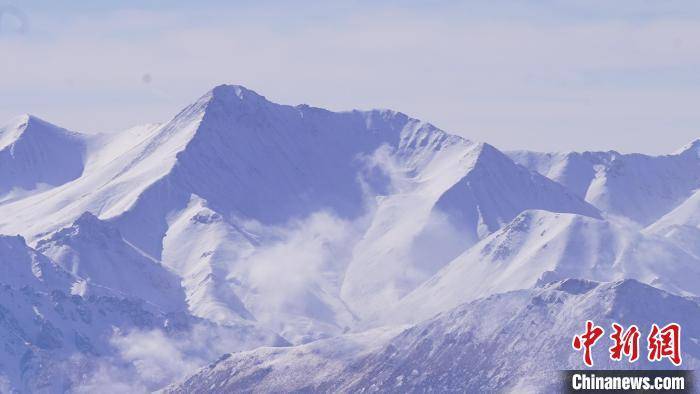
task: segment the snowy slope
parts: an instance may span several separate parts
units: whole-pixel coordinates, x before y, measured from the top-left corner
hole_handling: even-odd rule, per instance
[[[690,254],[700,258],[700,188],[685,201],[660,219],[643,230],[644,233],[663,237],[667,242],[675,245]]]
[[[347,331],[359,318],[397,301],[477,241],[495,231],[525,209],[544,209],[599,217],[600,212],[553,181],[518,166],[491,145],[471,142],[395,111],[388,110],[333,112],[307,106],[278,105],[243,87],[222,85],[213,89],[168,122],[113,134],[93,136],[88,142],[84,175],[70,183],[0,206],[0,232],[22,234],[72,271],[79,260],[91,282],[137,294],[150,302],[165,306],[169,298],[138,281],[128,282],[140,263],[118,262],[123,254],[129,261],[154,260],[173,270],[182,280],[190,313],[219,322],[258,321],[296,343]],[[59,235],[49,245],[44,242],[65,226],[69,234],[77,231],[71,223],[89,211],[119,231],[108,241],[117,251],[101,251],[94,234],[78,241]],[[283,272],[287,283],[278,286],[271,277]],[[308,253],[290,257],[293,252],[308,249]]]
[[[522,151],[510,152],[509,156],[516,162],[542,174],[564,185],[606,213],[625,217],[645,226],[649,225],[675,208],[689,197],[700,185],[700,140],[688,145],[674,154],[661,156],[651,156],[639,154],[622,154],[615,152],[579,152],[548,154]]]
[[[355,318],[338,296],[339,276],[343,271],[333,264],[342,252],[337,246],[351,236],[345,229],[342,222],[327,215],[317,215],[289,229],[267,228],[246,228],[245,223],[229,223],[198,197],[194,197],[186,209],[171,216],[171,223],[164,241],[165,249],[163,261],[182,277],[190,309],[197,316],[221,323],[244,321],[256,321],[294,343],[302,343],[343,332],[354,323]]]
[[[687,199],[670,212],[668,213],[648,227],[648,231],[659,231],[665,228],[673,226],[688,226],[698,228],[700,228],[700,189],[698,189]]]
[[[571,338],[582,331],[585,320],[590,319],[609,331],[611,323],[636,324],[646,333],[652,323],[663,324],[676,321],[682,325],[683,368],[696,369],[700,362],[700,308],[695,301],[672,295],[632,280],[601,284],[584,280],[568,279],[540,288],[499,294],[462,305],[393,336],[389,330],[343,336],[302,346],[280,349],[261,349],[229,355],[203,369],[180,384],[171,386],[166,392],[177,393],[206,391],[210,393],[303,391],[326,392],[361,392],[368,391],[393,392],[557,392],[558,371],[564,369],[582,369],[583,363],[581,355],[571,350]],[[593,360],[597,368],[628,369],[631,364],[609,361],[607,344],[593,347]],[[640,359],[633,368],[674,368],[667,360],[656,365]]]
[[[73,392],[76,387],[84,387],[106,364],[121,371],[122,377],[153,372],[153,360],[144,366],[141,346],[148,344],[134,339],[133,335],[144,335],[178,343],[194,342],[180,352],[186,353],[191,368],[202,366],[225,350],[254,348],[263,345],[287,345],[282,338],[252,322],[221,325],[199,319],[182,312],[166,313],[161,306],[184,310],[183,294],[173,276],[123,245],[114,230],[87,213],[73,227],[62,230],[40,246],[42,250],[57,255],[63,265],[74,263],[72,274],[45,255],[27,246],[22,237],[0,236],[0,379],[4,391],[9,387],[25,392]],[[164,375],[165,380],[152,376],[144,380],[142,389],[157,389],[180,375],[177,370]]]
[[[28,392],[36,392],[40,389],[62,391],[66,389],[83,374],[88,373],[94,366],[95,358],[113,353],[109,341],[114,327],[143,329],[163,326],[167,320],[162,316],[156,316],[144,310],[138,302],[106,297],[85,299],[79,296],[72,296],[61,291],[41,292],[28,288],[19,289],[3,285],[0,289],[0,309],[2,317],[0,321],[0,364],[3,377],[14,388]]]
[[[383,327],[359,333],[348,334],[293,347],[260,348],[253,351],[234,354],[227,353],[193,376],[180,384],[175,384],[162,390],[167,393],[186,393],[202,391],[215,393],[234,392],[318,392],[318,386],[326,382],[341,378],[349,365],[359,359],[382,349],[386,343],[407,327]]]
[[[270,349],[256,351],[244,368],[290,356],[323,366],[316,354],[334,360],[328,367],[341,372],[348,362],[372,356],[395,331],[394,327],[359,333],[382,324],[414,324],[473,299],[573,277],[605,281],[633,278],[679,295],[700,295],[700,230],[698,221],[700,142],[694,142],[675,154],[656,157],[612,152],[555,154],[516,152],[504,154],[494,147],[449,134],[432,125],[391,110],[333,112],[304,105],[279,105],[242,86],[218,85],[168,121],[104,134],[76,134],[25,115],[0,130],[0,234],[19,234],[23,237],[0,236],[0,282],[10,286],[0,305],[16,317],[6,330],[26,329],[27,336],[0,360],[14,368],[9,381],[24,387],[54,380],[62,387],[78,382],[89,389],[94,382],[79,378],[83,367],[66,361],[78,352],[93,374],[108,359],[128,367],[120,379],[139,383],[129,391],[161,387],[168,379],[213,360],[220,353],[269,344],[309,344],[288,350]],[[42,335],[42,320],[57,328],[60,347],[42,350],[31,376],[23,374],[18,356]],[[54,311],[83,301],[94,317],[94,331]],[[136,337],[173,351],[177,357],[149,358],[153,352],[122,347]],[[102,350],[96,359],[70,341],[76,330]],[[171,335],[167,314],[177,313],[186,323],[177,343]],[[72,372],[53,379],[51,366],[64,362]],[[144,376],[150,366],[162,364],[171,369]],[[125,311],[104,305],[128,305]],[[319,382],[332,378],[327,370]],[[146,314],[153,324],[141,324]]]
[[[60,230],[45,239],[39,241],[36,249],[62,266],[65,270],[82,279],[87,291],[94,287],[99,292],[106,291],[128,297],[135,297],[154,305],[161,310],[177,312],[186,310],[185,298],[180,283],[180,278],[163,266],[158,261],[154,261],[127,243],[116,228],[86,212],[76,220],[72,226]]]
[[[325,209],[343,219],[352,219],[364,214],[368,201],[367,196],[387,188],[387,180],[379,174],[365,174],[368,169],[365,157],[370,157],[383,145],[395,149],[402,139],[408,143],[417,143],[416,137],[434,133],[438,139],[445,140],[448,136],[426,124],[392,111],[380,111],[336,113],[306,106],[293,107],[275,104],[242,87],[220,86],[208,94],[209,100],[202,111],[200,124],[188,144],[177,156],[176,164],[167,176],[151,185],[126,212],[114,219],[127,238],[133,238],[135,244],[154,256],[158,256],[162,247],[160,240],[167,230],[166,216],[170,212],[184,210],[193,194],[205,200],[210,208],[228,218],[252,219],[264,225],[282,225],[293,219],[303,218]],[[144,221],[149,223],[149,234],[142,234]],[[153,240],[151,234],[158,234]]]
[[[61,185],[81,176],[84,168],[84,161],[86,137],[76,133],[60,128],[31,115],[24,115],[14,119],[0,129],[0,199],[5,200],[22,196],[29,192]]]
[[[582,198],[586,197],[589,188],[598,175],[599,172],[610,166],[612,161],[621,155],[616,152],[592,152],[544,153],[525,151],[514,151],[506,153],[517,163],[539,173],[562,184]]]
[[[164,264],[170,267],[182,280],[182,286],[186,290],[190,311],[198,316],[219,322],[228,322],[240,319],[253,319],[253,317],[239,298],[227,284],[228,266],[240,256],[250,253],[254,246],[246,234],[227,224],[220,215],[207,208],[204,200],[194,197],[187,208],[172,216],[168,232],[164,240],[165,251],[163,257]]]
[[[158,389],[177,376],[167,376],[165,382],[152,374],[160,368],[167,369],[167,363],[157,357],[158,352],[168,352],[167,347],[148,349],[158,343],[149,343],[148,338],[163,338],[164,343],[185,343],[195,338],[201,342],[189,349],[203,359],[193,357],[191,368],[204,365],[219,352],[254,348],[263,345],[273,346],[286,344],[281,339],[252,325],[218,326],[181,314],[165,314],[151,311],[140,300],[103,296],[80,297],[57,290],[46,292],[26,287],[20,289],[2,285],[0,291],[0,376],[9,386],[24,392],[80,392],[79,388],[89,384],[105,364],[121,371],[122,384],[129,385],[140,374],[146,374],[146,384],[137,391]],[[109,382],[98,390],[113,389],[119,386]],[[138,341],[138,335],[146,336],[147,341]],[[143,366],[144,359],[150,362]]]
[[[307,106],[295,107],[275,104],[243,87],[222,85],[212,90],[165,124],[91,140],[84,176],[69,185],[0,207],[3,218],[0,224],[4,232],[20,232],[30,238],[57,228],[57,223],[68,224],[86,211],[95,212],[99,218],[115,220],[126,238],[154,257],[159,257],[160,240],[151,233],[163,238],[167,213],[184,208],[193,193],[207,201],[215,211],[254,219],[266,224],[283,223],[294,217],[302,217],[323,209],[330,209],[343,218],[357,217],[365,211],[367,189],[385,195],[390,185],[380,168],[368,174],[368,164],[381,147],[389,149],[389,159],[397,162],[404,173],[417,172],[433,162],[441,162],[443,166],[454,163],[474,145],[458,137],[449,135],[428,124],[393,111],[357,111],[337,113]],[[467,168],[460,166],[451,170],[455,182],[466,175]],[[574,201],[569,208],[586,213],[591,208]],[[31,224],[29,228],[21,228],[16,222],[20,217]],[[462,150],[451,149],[458,144]],[[452,185],[443,181],[445,188]]]
[[[369,228],[357,246],[346,273],[342,294],[355,312],[363,316],[378,312],[397,301],[479,240],[489,235],[526,209],[545,209],[557,212],[572,212],[599,218],[599,212],[558,184],[536,173],[531,172],[515,164],[498,150],[486,143],[457,148],[439,148],[444,154],[413,171],[401,173],[395,170],[392,176],[398,186],[395,193],[381,198]]]
[[[700,258],[661,237],[639,233],[635,228],[618,223],[570,214],[560,214],[544,211],[526,211],[500,230],[482,241],[454,260],[442,270],[400,301],[395,311],[385,311],[379,316],[384,322],[395,321],[416,322],[470,300],[500,292],[524,288],[570,277],[578,277],[601,281],[609,281],[632,278],[675,293],[700,296]]]
[[[67,272],[55,262],[28,246],[22,236],[0,236],[0,283],[18,288],[28,286],[44,290],[59,289],[68,292],[77,278]]]
[[[343,220],[358,221],[359,228],[369,222],[369,227],[346,263],[320,261],[295,270],[312,294],[277,294],[279,288],[295,288],[299,285],[280,286],[256,297],[266,309],[253,312],[249,303],[257,302],[248,296],[247,310],[257,318],[272,314],[273,298],[301,301],[288,306],[283,314],[297,309],[300,315],[286,321],[302,320],[292,325],[311,325],[311,329],[287,334],[316,337],[321,334],[312,326],[318,324],[336,326],[330,332],[346,329],[354,315],[396,300],[473,243],[475,239],[496,229],[525,208],[541,208],[598,216],[597,211],[555,183],[517,166],[494,148],[484,144],[476,144],[445,133],[430,125],[391,111],[335,113],[306,106],[291,107],[274,104],[245,88],[221,86],[213,90],[198,129],[191,141],[177,157],[177,163],[169,175],[148,189],[131,209],[114,221],[129,235],[132,226],[143,232],[143,222],[152,217],[159,231],[166,231],[166,240],[170,239],[169,223],[162,223],[166,208],[176,213],[185,208],[193,196],[206,202],[207,208],[224,218],[219,226],[241,229],[240,223],[251,219],[265,226],[276,226],[323,210]],[[224,252],[219,248],[212,256],[226,256],[227,266],[215,272],[240,280],[221,286],[223,278],[213,275],[207,280],[218,281],[217,291],[236,292],[227,299],[245,298],[246,288],[257,288],[259,284],[248,272],[243,251],[251,245],[241,242],[239,233],[233,243],[242,245],[240,250]],[[430,255],[430,261],[420,257],[418,250],[445,244],[442,239],[430,239],[433,226],[446,215],[455,217],[449,228],[456,228],[454,250],[439,259]],[[138,245],[157,257],[159,245],[156,239],[153,244]],[[410,210],[412,223],[404,223],[396,212]],[[265,234],[250,230],[254,238],[269,239]],[[319,279],[319,271],[309,271],[310,266],[327,273]],[[413,263],[405,258],[408,253],[416,257]],[[161,253],[170,255],[168,242]],[[443,210],[453,210],[461,213],[459,217]],[[134,244],[145,238],[135,234]],[[343,282],[339,295],[337,289],[341,277]]]
[[[148,186],[167,173],[174,163],[178,147],[186,141],[187,135],[171,136],[173,125],[140,127],[117,134],[96,136],[89,141],[86,157],[86,166],[81,177],[66,184],[0,205],[2,216],[0,223],[0,233],[21,233],[32,243],[50,233],[70,224],[85,212],[93,212],[103,218],[112,216],[122,212],[133,203]],[[189,108],[184,110],[186,121],[178,122],[180,134],[185,134],[197,123],[197,119],[190,119],[185,115],[193,110]],[[154,146],[161,148],[156,150]]]

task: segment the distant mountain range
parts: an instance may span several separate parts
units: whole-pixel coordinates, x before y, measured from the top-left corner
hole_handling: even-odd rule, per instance
[[[606,152],[561,153],[503,152],[488,144],[470,141],[391,110],[333,112],[305,105],[279,105],[244,87],[223,85],[211,90],[167,122],[102,134],[72,132],[26,114],[0,128],[0,235],[0,363],[0,392],[82,392],[94,387],[126,387],[131,391],[217,392],[265,391],[535,391],[552,383],[556,369],[580,366],[578,355],[570,349],[571,336],[589,319],[643,323],[683,320],[685,367],[692,368],[700,357],[700,305],[700,141],[664,157]],[[167,363],[142,348],[155,343],[172,354]]]

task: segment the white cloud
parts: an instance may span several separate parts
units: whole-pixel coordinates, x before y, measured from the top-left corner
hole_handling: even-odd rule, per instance
[[[115,336],[112,341],[124,360],[133,364],[140,382],[146,387],[153,388],[160,388],[176,380],[184,378],[187,374],[195,371],[209,360],[203,359],[201,353],[209,353],[209,349],[202,349],[205,342],[199,344],[199,352],[192,352],[194,344],[193,340],[200,335],[196,332],[201,329],[196,327],[191,336],[176,338],[169,338],[160,330],[147,331],[143,332],[139,331],[133,332],[123,336]],[[208,355],[211,360],[217,356]]]
[[[5,376],[0,374],[0,393],[7,393],[11,392],[12,387],[9,381]]]
[[[82,382],[73,388],[73,392],[77,394],[85,394],[98,392],[106,394],[124,394],[128,393],[132,394],[147,393],[151,391],[135,376],[133,371],[125,367],[120,367],[116,364],[112,364],[105,360],[98,362],[91,374]]]

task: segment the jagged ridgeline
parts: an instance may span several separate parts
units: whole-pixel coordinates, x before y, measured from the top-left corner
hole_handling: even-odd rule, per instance
[[[544,335],[568,336],[575,322],[562,318],[567,306],[582,305],[581,319],[589,312],[602,319],[619,312],[631,321],[652,316],[631,306],[633,297],[685,315],[688,362],[695,363],[696,296],[700,296],[700,145],[696,142],[669,156],[624,155],[614,152],[566,153],[502,152],[487,143],[470,141],[393,110],[333,112],[305,105],[279,105],[244,87],[224,85],[216,87],[166,122],[109,133],[72,132],[26,114],[0,129],[0,234],[0,342],[0,389],[77,391],[120,383],[134,391],[158,390],[206,367],[174,390],[229,392],[259,388],[334,391],[376,387],[385,390],[499,390],[541,384],[556,364],[576,366],[575,354],[551,348],[557,359],[528,362],[518,349],[544,344]],[[462,355],[487,348],[502,349],[507,356],[475,362]],[[521,331],[516,326],[532,320],[552,323],[551,331]],[[585,303],[594,295],[609,301],[607,311]],[[470,379],[447,373],[452,364],[465,367]],[[486,381],[483,376],[508,367],[509,375]],[[155,360],[147,345],[169,353]],[[244,351],[206,368],[223,354]],[[455,335],[455,342],[440,342]]]

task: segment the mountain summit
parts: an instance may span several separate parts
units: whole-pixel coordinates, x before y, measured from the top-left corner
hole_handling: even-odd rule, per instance
[[[32,115],[27,114],[16,118],[0,129],[0,197],[12,191],[16,193],[33,190],[37,188],[55,187],[80,177],[84,168],[85,142],[81,135],[56,126],[42,120]]]
[[[477,377],[503,364],[519,373],[511,380],[474,380],[461,386],[449,372],[441,338],[458,337],[460,354],[480,352],[490,343],[504,351],[508,344],[489,337],[498,327],[516,327],[549,316],[554,324],[568,324],[565,306],[584,303],[602,318],[608,315],[589,302],[593,296],[616,298],[620,287],[636,289],[654,304],[663,304],[667,293],[643,290],[650,285],[683,297],[700,297],[700,233],[697,214],[700,162],[692,145],[681,153],[659,157],[611,152],[566,153],[502,152],[488,143],[471,141],[397,111],[381,110],[335,112],[310,106],[277,104],[242,86],[219,85],[163,123],[139,126],[119,132],[87,135],[71,132],[31,116],[20,117],[0,130],[0,235],[0,292],[0,317],[0,350],[0,392],[4,380],[25,392],[44,386],[65,392],[99,378],[103,365],[116,369],[121,381],[138,381],[137,391],[153,391],[215,360],[219,352],[252,350],[215,364],[190,380],[199,391],[233,370],[245,372],[230,380],[230,390],[246,390],[249,383],[277,389],[295,378],[301,391],[309,388],[307,377],[323,388],[386,388],[404,382],[417,389],[431,386],[456,390],[505,389],[543,372],[538,364],[517,368],[522,355],[512,351],[506,359],[458,359]],[[688,301],[676,296],[668,305],[695,311]],[[166,351],[168,360],[142,348],[142,342]],[[287,366],[295,375],[281,375],[267,361]],[[423,358],[438,363],[420,378]],[[261,345],[289,345],[288,349],[251,350]],[[505,338],[513,343],[526,340],[505,332]],[[299,365],[323,376],[295,371]],[[410,371],[386,365],[411,365]],[[335,381],[328,371],[343,372]]]
[[[554,181],[519,166],[494,147],[449,134],[428,123],[388,110],[334,112],[312,107],[274,104],[253,91],[240,86],[218,85],[163,125],[138,131],[137,138],[114,136],[91,143],[83,176],[67,185],[0,206],[0,231],[23,233],[32,242],[40,241],[43,249],[70,270],[80,261],[79,272],[95,281],[107,281],[97,268],[103,265],[127,268],[108,252],[114,248],[128,262],[140,260],[139,254],[181,274],[189,304],[200,317],[232,321],[258,319],[283,306],[274,303],[291,299],[294,319],[305,322],[286,329],[287,339],[326,336],[353,324],[354,316],[365,316],[399,300],[480,239],[499,229],[525,209],[541,209],[600,217],[599,211]],[[322,259],[317,267],[300,271],[304,284],[323,290],[298,297],[291,294],[264,303],[268,295],[251,291],[262,286],[261,277],[249,261],[265,255],[267,248],[296,236],[282,236],[296,221],[315,220],[318,214],[327,214],[353,228],[352,246],[345,246],[344,258],[332,262]],[[186,259],[166,248],[177,248],[214,230],[221,238],[210,238],[211,248]],[[105,251],[96,246],[106,230],[84,219],[71,223],[88,210],[117,233],[98,243],[112,245]],[[220,219],[211,223],[191,222],[193,202]],[[208,279],[188,277],[208,272]],[[322,316],[314,309],[327,308]],[[286,291],[282,287],[266,291]],[[116,270],[110,277],[120,278]]]

